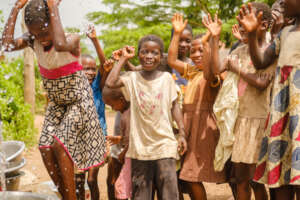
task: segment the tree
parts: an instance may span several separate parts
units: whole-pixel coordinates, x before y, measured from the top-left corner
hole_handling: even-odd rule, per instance
[[[229,46],[234,40],[234,39],[231,33],[231,28],[233,24],[237,23],[235,17],[244,0],[142,0],[138,1],[132,0],[102,0],[102,3],[109,8],[108,11],[104,11],[92,12],[87,15],[88,19],[98,25],[101,25],[107,27],[102,33],[100,37],[104,44],[104,51],[107,56],[111,55],[111,52],[126,45],[133,45],[137,46],[137,42],[139,38],[147,34],[155,34],[161,37],[164,41],[167,49],[170,41],[171,29],[171,25],[170,21],[173,13],[178,12],[183,13],[185,17],[189,20],[189,24],[193,27],[193,30],[197,33],[205,31],[205,30],[201,22],[204,14],[208,12],[212,14],[218,13],[223,22],[223,32],[221,38]],[[270,5],[276,0],[260,0]]]

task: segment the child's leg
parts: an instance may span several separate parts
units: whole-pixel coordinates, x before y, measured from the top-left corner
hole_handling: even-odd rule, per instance
[[[100,194],[98,185],[98,181],[97,179],[98,177],[99,167],[94,167],[88,170],[88,177],[87,181],[89,188],[91,192],[91,200],[99,200],[100,198]]]
[[[252,170],[253,166],[255,169],[255,165],[250,165],[242,163],[234,163],[234,171],[237,184],[237,199],[240,200],[251,200],[251,191],[250,182],[252,178],[253,168]]]
[[[131,164],[132,186],[132,200],[151,200],[152,198],[152,191],[154,176],[154,165],[156,161],[144,161],[133,159],[131,161],[132,166]],[[173,198],[168,198],[171,199]]]
[[[64,189],[63,187],[63,192],[64,200],[72,200],[76,199],[75,183],[74,170],[74,166],[72,161],[69,157],[65,151],[65,150],[57,140],[54,140],[54,144],[52,146],[54,153],[55,156],[58,162],[58,166],[60,170],[60,173],[63,181]]]
[[[55,157],[53,150],[51,148],[48,148],[44,149],[40,149],[40,152],[45,166],[47,170],[49,175],[56,186],[59,192],[64,199],[63,192],[63,188],[64,188],[62,179],[61,178],[60,171],[58,165],[58,163]]]
[[[275,196],[275,200],[294,200],[294,197],[295,193],[292,186],[283,186],[279,188],[275,188],[274,190]]]
[[[257,200],[268,200],[268,197],[267,192],[265,186],[265,185],[252,181],[251,180],[250,184],[254,192],[255,198]]]
[[[81,173],[79,174],[75,174],[76,190],[76,192],[77,200],[85,200],[85,173]]]
[[[157,189],[157,195],[159,200],[167,200],[174,199],[178,200],[179,199],[178,188],[177,178],[176,169],[176,160],[174,159],[163,159],[154,161],[155,163],[155,181]]]
[[[107,180],[106,178],[107,185],[108,199],[111,200],[115,200],[115,190],[114,186],[115,182],[117,179],[120,173],[122,166],[118,161],[117,159],[111,157],[109,160],[108,166],[107,169]]]
[[[190,195],[192,200],[196,200],[200,199],[203,200],[207,200],[207,197],[206,192],[204,186],[201,182],[195,183],[190,182],[189,184],[188,182],[190,190],[189,188],[191,194]]]
[[[300,186],[294,186],[294,191],[296,194],[296,200],[300,200]]]

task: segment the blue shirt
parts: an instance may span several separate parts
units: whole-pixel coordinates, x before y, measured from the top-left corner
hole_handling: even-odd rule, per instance
[[[188,82],[186,79],[182,78],[179,72],[178,72],[174,69],[172,69],[172,73],[176,75],[177,79],[175,82],[179,85],[183,85],[186,86]]]
[[[99,71],[91,86],[92,88],[94,99],[94,101],[98,115],[99,120],[100,124],[101,127],[105,136],[107,135],[107,128],[105,116],[105,105],[102,98],[102,94],[100,86],[101,78],[100,72]]]

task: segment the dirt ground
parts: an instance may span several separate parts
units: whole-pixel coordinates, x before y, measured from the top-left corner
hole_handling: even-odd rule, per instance
[[[29,191],[41,193],[51,193],[49,187],[42,186],[42,182],[43,183],[51,180],[43,164],[42,159],[38,150],[37,145],[32,148],[25,151],[24,156],[27,161],[27,163],[23,170],[26,174],[21,180],[21,191]],[[207,191],[208,196],[208,200],[232,200],[231,190],[227,184],[215,185],[217,184],[204,184]],[[107,200],[106,185],[107,167],[105,166],[100,169],[98,178],[99,180],[99,184],[101,196],[101,200]],[[107,115],[108,133],[111,134],[114,126],[114,112],[108,112]],[[43,121],[43,116],[37,115],[35,118],[35,125],[40,132]],[[189,199],[186,195],[184,199]]]

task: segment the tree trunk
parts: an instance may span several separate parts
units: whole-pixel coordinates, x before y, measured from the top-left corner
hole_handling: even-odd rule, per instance
[[[34,115],[35,111],[35,79],[34,60],[34,53],[32,49],[31,48],[27,48],[25,49],[24,50],[24,98],[25,102],[31,105],[31,111]],[[21,26],[22,26],[22,31],[23,33],[27,32],[27,28],[25,24],[24,17],[24,11],[23,14],[23,18]]]

